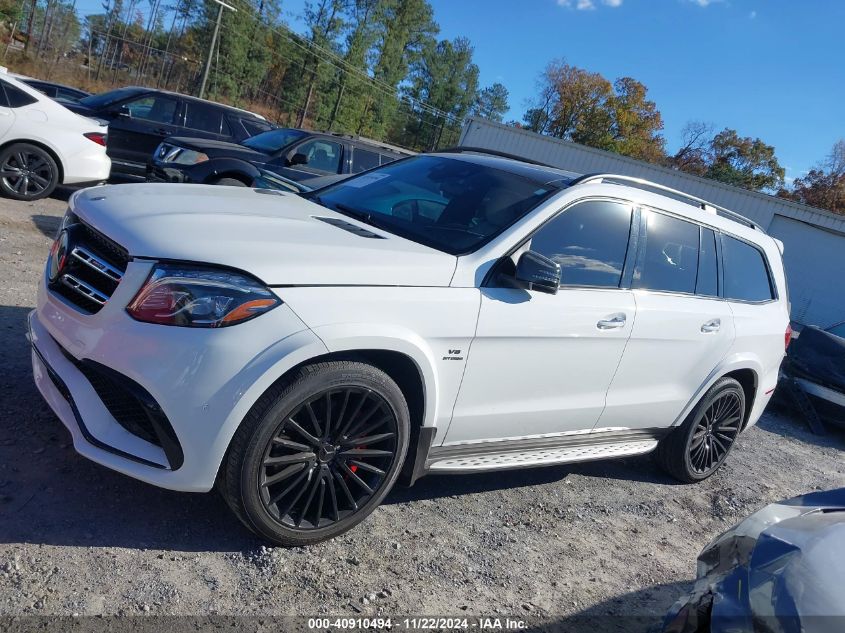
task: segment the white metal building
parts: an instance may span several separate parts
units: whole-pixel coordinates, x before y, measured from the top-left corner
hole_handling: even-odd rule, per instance
[[[459,142],[460,146],[490,149],[525,157],[577,173],[614,173],[642,178],[683,191],[740,213],[783,242],[785,246],[784,257],[794,321],[826,327],[845,320],[845,217],[761,193],[750,191],[615,154],[478,118],[468,118],[464,125]]]

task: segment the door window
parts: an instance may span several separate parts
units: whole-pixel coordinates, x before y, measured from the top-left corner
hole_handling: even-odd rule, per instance
[[[352,164],[352,173],[358,173],[379,166],[379,154],[356,147],[353,151]]]
[[[222,127],[224,123],[223,111],[213,105],[200,102],[187,101],[186,104],[185,127],[214,134],[221,134]]]
[[[774,296],[768,271],[763,255],[756,247],[737,239],[723,235],[722,242],[723,248],[725,297],[732,300],[759,302],[772,300]]]
[[[17,108],[34,103],[38,100],[31,95],[6,82],[0,81],[2,88],[0,96],[0,106],[12,108]]]
[[[616,287],[620,285],[628,244],[631,225],[632,209],[630,205],[611,201],[587,201],[575,205],[557,216],[538,231],[531,240],[530,249],[554,260],[561,266],[561,285],[608,287]]]
[[[647,211],[647,224],[643,259],[634,274],[633,287],[653,290],[694,294],[696,287],[699,253],[699,225],[653,211]]]
[[[341,146],[337,143],[321,139],[317,139],[307,142],[299,146],[294,153],[301,153],[305,155],[307,159],[307,163],[301,166],[310,171],[314,171],[327,174],[335,174],[339,172],[341,155]]]
[[[175,121],[176,112],[178,104],[178,100],[162,95],[147,95],[140,98],[125,102],[122,107],[129,111],[132,118],[145,120],[163,124],[173,124]]]

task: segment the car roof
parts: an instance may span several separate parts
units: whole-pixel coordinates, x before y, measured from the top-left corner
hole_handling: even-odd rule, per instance
[[[138,86],[126,86],[125,89],[130,89],[138,92],[155,93],[164,94],[177,97],[189,101],[203,103],[224,109],[230,112],[245,115],[251,118],[257,119],[262,121],[266,121],[266,117],[256,113],[240,108],[184,94],[172,91]]]
[[[544,185],[552,185],[563,189],[579,176],[577,173],[545,165],[533,163],[514,157],[485,153],[481,153],[471,149],[463,150],[456,148],[455,150],[436,152],[430,154],[438,156],[472,163],[509,172],[523,177]]]
[[[18,78],[25,83],[30,84],[39,84],[58,87],[88,95],[90,93],[84,90],[71,86],[51,81],[28,77],[20,76]]]
[[[376,151],[387,152],[402,156],[412,156],[417,154],[414,151],[404,148],[375,140],[344,133],[314,131],[297,128],[286,128],[301,131],[310,136],[319,137],[336,140],[343,139],[358,145],[369,147]]]

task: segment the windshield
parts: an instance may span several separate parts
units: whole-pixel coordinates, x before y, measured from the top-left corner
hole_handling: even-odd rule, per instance
[[[516,174],[452,157],[427,155],[401,160],[320,190],[310,196],[312,200],[322,205],[412,240],[455,255],[472,252],[499,234],[554,192],[555,188]]]
[[[284,147],[305,136],[307,133],[300,130],[285,128],[280,128],[261,133],[244,140],[242,144],[247,147],[268,154],[276,153]]]
[[[145,89],[134,87],[125,87],[100,94],[88,96],[78,101],[83,105],[92,109],[100,109],[128,97],[141,93]]]

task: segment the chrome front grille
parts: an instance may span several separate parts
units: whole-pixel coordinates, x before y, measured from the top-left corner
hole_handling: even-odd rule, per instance
[[[73,224],[66,225],[58,239],[62,244],[62,248],[53,247],[56,260],[53,264],[54,277],[49,284],[50,289],[63,297],[82,311],[88,313],[96,313],[108,302],[123,277],[129,258],[126,250],[90,227],[76,220]]]

